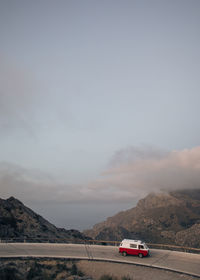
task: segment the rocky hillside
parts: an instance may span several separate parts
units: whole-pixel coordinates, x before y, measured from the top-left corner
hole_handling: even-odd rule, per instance
[[[13,197],[6,200],[0,199],[0,238],[17,238],[21,239],[30,238],[40,241],[48,239],[49,240],[58,238],[61,240],[66,238],[69,239],[86,239],[85,235],[76,230],[68,230],[57,228],[42,217],[27,207],[21,202]]]
[[[183,191],[179,191],[167,193],[151,194],[138,202],[137,206],[129,210],[121,212],[101,223],[97,224],[90,230],[83,232],[94,239],[103,240],[120,240],[124,238],[143,239],[147,242],[156,243],[172,244],[181,245],[200,248],[200,190],[187,190]]]

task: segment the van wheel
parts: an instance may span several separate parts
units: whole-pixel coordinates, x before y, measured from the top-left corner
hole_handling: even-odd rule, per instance
[[[127,254],[124,250],[122,253],[123,256],[127,256]]]
[[[140,253],[137,255],[141,258],[143,258],[143,255],[144,254]]]

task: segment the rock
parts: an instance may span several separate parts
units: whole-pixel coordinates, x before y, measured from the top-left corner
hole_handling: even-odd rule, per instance
[[[200,224],[194,224],[193,226],[185,230],[180,231],[176,233],[175,240],[176,244],[178,245],[196,248],[200,248]]]

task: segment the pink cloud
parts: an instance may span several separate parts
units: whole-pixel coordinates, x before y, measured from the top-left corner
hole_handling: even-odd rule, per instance
[[[174,151],[158,156],[149,156],[149,153],[145,159],[144,153],[141,158],[139,157],[131,162],[130,157],[127,163],[123,161],[124,162],[106,170],[98,180],[90,184],[91,189],[97,189],[97,193],[99,189],[112,188],[113,193],[121,193],[121,199],[129,197],[129,198],[134,197],[143,196],[148,193],[154,191],[169,191],[181,189],[200,188],[200,147],[195,147],[195,148],[178,151]]]

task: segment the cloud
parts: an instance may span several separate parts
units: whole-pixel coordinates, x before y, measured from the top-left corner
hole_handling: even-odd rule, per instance
[[[77,200],[81,199],[81,191],[79,186],[73,186],[57,182],[54,177],[39,170],[30,170],[17,165],[5,162],[0,162],[0,197],[6,198],[10,196],[14,196],[23,201],[44,201],[48,202],[52,201],[56,202],[68,202]]]
[[[101,192],[108,190],[112,191],[114,200],[116,198],[129,200],[135,197],[142,197],[150,192],[169,191],[175,190],[200,188],[200,147],[195,147],[195,148],[169,152],[168,153],[150,148],[130,148],[119,151],[115,154],[112,160],[114,162],[113,167],[108,168],[97,181],[96,181],[89,185],[92,190],[101,190]]]
[[[168,153],[151,148],[150,151],[145,147],[142,153],[142,148],[133,148],[127,149],[117,152],[114,156],[114,165],[106,170],[98,179],[86,185],[74,185],[66,183],[61,183],[52,176],[38,170],[29,170],[13,164],[4,162],[0,163],[0,196],[4,198],[11,196],[15,196],[23,201],[58,202],[66,203],[79,202],[87,203],[90,202],[130,202],[145,196],[151,192],[170,191],[175,190],[200,188],[200,146],[194,148],[185,150],[168,152]],[[128,150],[132,151],[132,156],[128,156],[128,160],[126,161]],[[116,163],[117,159],[119,159],[119,163]]]
[[[115,152],[110,161],[110,167],[116,167],[121,165],[125,163],[132,163],[142,159],[159,159],[167,155],[167,152],[165,151],[151,146],[143,145],[144,146],[136,147],[131,146],[124,149],[119,150]]]
[[[23,201],[46,203],[44,202],[60,203],[74,203],[81,202],[85,203],[92,202],[106,202],[124,200],[121,196],[119,189],[115,194],[115,189],[109,188],[110,187],[96,189],[90,188],[90,184],[88,185],[79,185],[64,183],[60,182],[52,176],[46,173],[39,170],[30,169],[24,168],[16,164],[5,162],[0,162],[0,197],[5,199],[11,196],[13,196]],[[124,197],[124,192],[122,192],[122,193]]]
[[[33,81],[33,77],[26,71],[14,62],[12,62],[7,59],[0,56],[0,112],[0,127],[1,133],[9,132],[10,131],[21,128],[24,129],[28,133],[32,133],[32,127],[31,123],[33,122],[33,109],[35,104],[36,98],[36,93],[34,92],[35,86],[35,81]]]

